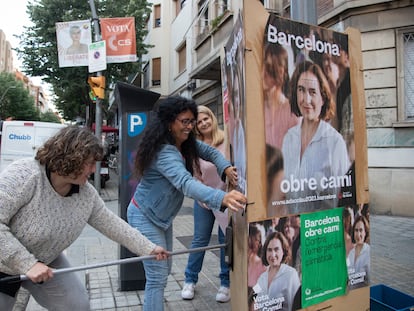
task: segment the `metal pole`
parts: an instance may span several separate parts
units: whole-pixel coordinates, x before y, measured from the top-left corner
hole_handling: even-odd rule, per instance
[[[82,266],[65,268],[53,270],[54,275],[60,274],[98,268],[114,265],[118,265],[137,262],[147,260],[155,259],[157,255],[148,255],[146,256],[134,257],[117,260],[102,263],[86,265]],[[225,248],[228,244],[224,243],[222,244],[214,245],[189,249],[178,251],[170,252],[170,256],[191,253],[204,251],[221,248]],[[17,275],[13,276],[5,277],[0,279],[0,283],[10,283],[28,280],[28,277],[25,275]]]
[[[317,9],[316,0],[291,0],[291,19],[294,20],[307,23],[307,24],[318,25],[317,18]]]
[[[102,100],[99,98],[96,99],[95,120],[95,134],[100,141],[102,138]],[[101,35],[99,25],[98,23],[99,21],[96,11],[94,0],[89,0],[92,15],[92,19],[94,28],[95,35],[94,42],[101,41]],[[94,176],[94,185],[99,194],[100,193],[101,187],[101,178],[100,173],[101,167],[101,163],[99,160],[96,164],[96,170]],[[96,76],[102,76],[102,71],[98,71]]]

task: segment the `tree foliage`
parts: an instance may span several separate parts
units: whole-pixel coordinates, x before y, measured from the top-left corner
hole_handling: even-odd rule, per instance
[[[43,122],[57,123],[61,123],[61,121],[59,117],[53,112],[52,111],[48,111],[44,113],[40,113],[40,118],[39,120]]]
[[[35,107],[34,98],[30,95],[29,91],[25,88],[22,82],[16,80],[14,75],[10,73],[0,73],[0,119],[5,120],[9,118],[17,120],[25,120],[36,121],[40,119],[39,111]]]
[[[55,23],[71,21],[92,19],[89,1],[83,0],[39,0],[28,4],[27,11],[29,17],[34,25],[25,27],[25,32],[19,36],[20,46],[16,50],[23,63],[23,71],[30,76],[39,76],[52,86],[52,90],[56,96],[55,105],[65,120],[72,120],[78,116],[85,116],[86,106],[92,104],[89,94],[90,89],[87,83],[88,74],[88,67],[71,67],[59,68],[58,60],[56,30]],[[146,0],[119,0],[115,1],[109,0],[94,1],[98,17],[135,17],[137,54],[139,60],[141,55],[145,54],[147,47],[143,42],[146,31],[144,26],[151,11]],[[107,82],[107,86],[116,81],[128,81],[128,77],[135,74],[141,70],[140,63],[131,63],[108,64],[107,69],[104,73]]]

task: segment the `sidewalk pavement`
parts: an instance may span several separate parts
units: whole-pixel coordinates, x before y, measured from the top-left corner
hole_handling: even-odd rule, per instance
[[[377,215],[371,214],[370,218],[371,232],[371,285],[384,284],[414,297],[414,218]],[[215,301],[215,296],[220,285],[219,276],[219,250],[212,250],[206,252],[203,268],[200,274],[194,299],[185,301],[181,299],[181,291],[184,281],[184,272],[187,262],[188,254],[178,255],[173,257],[172,273],[169,277],[164,299],[165,310],[198,310],[202,311],[211,310],[231,310],[231,303],[219,303]],[[87,271],[75,272],[84,280],[90,295],[91,310],[114,310],[119,311],[136,310],[142,310],[144,290],[132,291],[119,291],[119,266],[109,266]],[[119,246],[92,228],[88,226],[74,244],[67,250],[67,254],[73,266],[78,266],[106,262],[119,259]],[[192,200],[186,199],[180,212],[174,222],[174,251],[183,250],[190,246],[193,230]],[[118,214],[118,187],[113,178],[107,182],[106,188],[101,190],[101,195],[110,209]],[[15,307],[15,311],[21,310],[32,311],[45,311],[31,297],[26,309]],[[217,244],[217,228],[214,228],[211,244]]]

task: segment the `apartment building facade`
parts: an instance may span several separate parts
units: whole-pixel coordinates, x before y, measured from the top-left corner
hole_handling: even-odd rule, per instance
[[[13,56],[12,47],[10,43],[7,39],[4,32],[0,28],[0,72],[5,72],[9,73],[14,74],[16,80],[21,81],[23,85],[29,92],[31,96],[33,96],[36,108],[41,112],[44,113],[50,110],[49,101],[46,93],[42,86],[35,85],[31,79],[14,67],[13,62]]]
[[[396,1],[337,1],[328,0],[319,2],[321,8],[318,21],[319,25],[341,31],[349,27],[357,28],[361,34],[361,41],[365,95],[367,138],[370,205],[372,210],[377,213],[414,216],[414,207],[411,197],[411,192],[414,186],[414,29],[414,2],[402,0]]]
[[[12,47],[10,43],[7,39],[5,34],[0,28],[0,72],[13,72],[13,60]]]
[[[317,0],[318,25],[338,31],[345,31],[348,26],[358,29],[361,34],[366,113],[370,202],[371,210],[375,213],[414,216],[414,207],[410,199],[410,192],[414,187],[414,86],[414,1],[406,0],[383,1],[377,0]],[[149,32],[145,42],[154,46],[144,58],[144,72],[142,87],[158,92],[163,96],[178,94],[193,98],[197,103],[209,106],[222,122],[221,76],[220,65],[224,52],[224,47],[242,8],[242,1],[228,0],[183,0],[165,1],[153,1],[153,10],[147,25]],[[290,17],[291,2],[287,0],[265,0],[261,3],[269,10],[285,17]]]

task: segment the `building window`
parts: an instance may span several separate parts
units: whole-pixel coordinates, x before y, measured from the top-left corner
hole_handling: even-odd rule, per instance
[[[200,0],[198,4],[198,16],[199,20],[198,24],[199,28],[199,34],[203,34],[206,31],[208,31],[209,17],[209,10],[208,5],[209,7],[209,1],[207,0]]]
[[[154,28],[161,27],[161,5],[154,5]]]
[[[154,58],[152,61],[152,86],[160,86],[161,84],[161,58]]]
[[[187,0],[174,0],[175,6],[175,10],[176,16],[178,16],[180,12],[184,7],[186,3]]]
[[[399,58],[398,63],[399,67],[397,71],[399,76],[398,78],[399,100],[399,121],[414,121],[414,28],[397,30],[397,37],[398,41],[397,50],[397,54]]]
[[[186,43],[185,43],[177,50],[178,58],[178,73],[181,73],[185,71],[186,67]]]
[[[143,69],[143,87],[144,89],[148,89],[150,86],[150,82],[149,67],[149,63],[146,63]]]
[[[228,5],[227,0],[218,0],[216,3],[216,17],[218,17],[224,14],[228,9]]]

